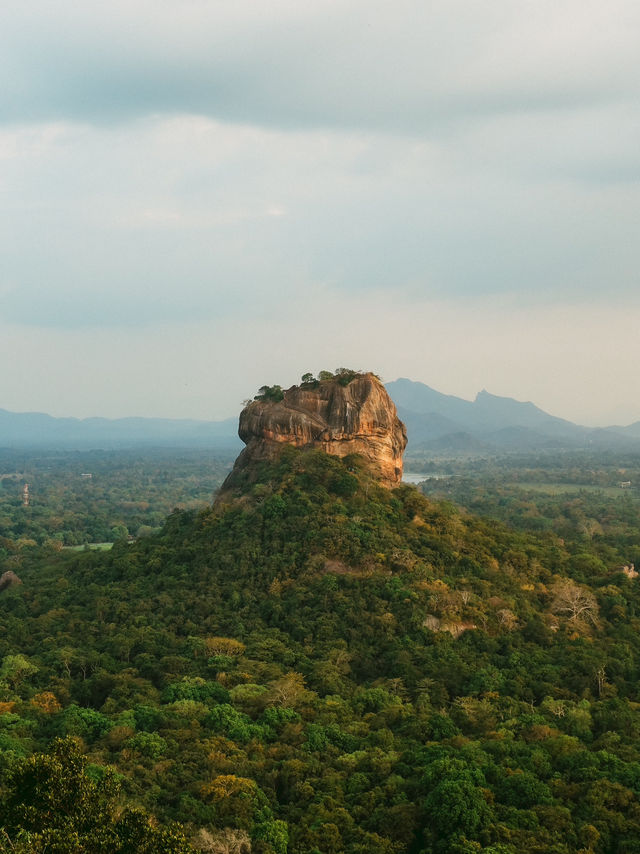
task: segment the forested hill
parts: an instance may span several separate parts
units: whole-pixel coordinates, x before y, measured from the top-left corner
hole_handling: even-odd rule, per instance
[[[24,852],[188,851],[323,854],[519,854],[523,852],[618,854],[640,850],[640,719],[638,701],[639,583],[616,568],[620,554],[591,542],[520,533],[427,499],[409,485],[387,490],[376,484],[359,460],[285,448],[279,460],[263,464],[258,478],[242,498],[198,513],[174,512],[160,534],[131,543],[117,542],[110,553],[55,554],[41,547],[15,567],[23,582],[0,595],[0,759],[5,773],[0,822],[7,832],[0,850]],[[80,738],[49,746],[55,735]]]

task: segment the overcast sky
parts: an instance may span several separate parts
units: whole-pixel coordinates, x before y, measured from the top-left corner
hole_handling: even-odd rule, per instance
[[[82,416],[154,415],[211,419],[229,416],[263,383],[293,384],[303,372],[346,366],[377,371],[386,381],[404,376],[470,399],[480,390],[530,400],[554,414],[587,424],[626,423],[640,419],[640,74],[640,4],[635,0],[308,0],[127,0],[19,0],[4,0],[0,45],[0,408]]]

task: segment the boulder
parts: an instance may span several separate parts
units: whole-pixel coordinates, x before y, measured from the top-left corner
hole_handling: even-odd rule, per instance
[[[15,572],[10,570],[3,573],[0,577],[0,592],[14,585],[23,583],[22,582]]]

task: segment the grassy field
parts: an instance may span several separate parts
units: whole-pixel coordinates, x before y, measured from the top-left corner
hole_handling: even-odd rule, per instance
[[[64,547],[65,550],[82,551],[86,548],[93,550],[110,550],[114,544],[111,542],[102,542],[100,543],[93,543],[85,544],[74,546],[68,546]]]
[[[549,483],[537,483],[519,482],[514,484],[520,489],[533,491],[552,495],[569,494],[576,494],[583,492],[601,493],[608,497],[613,498],[621,497],[627,495],[635,499],[638,497],[637,493],[635,489],[622,489],[619,487],[605,487],[583,484]]]

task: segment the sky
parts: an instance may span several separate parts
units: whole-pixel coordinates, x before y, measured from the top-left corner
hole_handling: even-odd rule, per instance
[[[303,373],[344,366],[374,371],[388,381],[404,376],[471,400],[479,390],[531,401],[551,413],[591,426],[640,421],[640,373],[636,367],[640,320],[640,5],[634,0],[313,0],[126,0],[29,0],[4,0],[0,56],[0,408],[84,417],[134,415],[216,419],[234,415],[262,384],[293,385]]]

